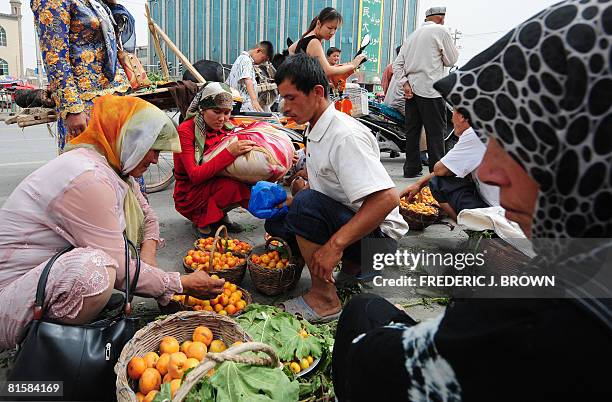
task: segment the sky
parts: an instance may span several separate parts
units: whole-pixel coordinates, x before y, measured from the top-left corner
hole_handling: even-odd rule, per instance
[[[460,49],[459,66],[465,64],[468,60],[492,44],[515,26],[547,7],[558,2],[558,0],[420,0],[417,21],[423,21],[427,8],[434,6],[447,6],[446,26],[453,31],[457,30],[462,33],[458,42]],[[29,0],[22,0],[24,62],[24,66],[32,68],[36,67],[36,52],[34,23]],[[134,16],[137,22],[137,45],[147,45],[148,38],[146,20],[144,8],[145,0],[118,0],[127,7]],[[10,8],[9,0],[0,0],[0,13],[10,13]]]

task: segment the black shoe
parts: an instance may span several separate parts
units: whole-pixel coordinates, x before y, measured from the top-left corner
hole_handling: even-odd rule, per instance
[[[229,219],[225,219],[221,221],[217,227],[221,225],[225,225],[229,233],[240,233],[244,231],[245,230],[243,226],[237,223],[233,222],[232,223]]]
[[[413,174],[404,173],[403,176],[405,178],[415,178],[420,177],[422,176],[422,172],[417,172],[419,173]]]
[[[195,225],[193,225],[193,233],[196,240],[197,240],[201,238],[205,238],[209,237],[214,236],[215,232],[212,230],[210,225],[206,227],[202,228],[199,228]]]

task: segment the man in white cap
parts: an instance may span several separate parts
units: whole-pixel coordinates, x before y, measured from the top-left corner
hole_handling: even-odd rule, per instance
[[[444,101],[440,94],[433,88],[433,84],[445,75],[444,67],[452,67],[458,60],[458,51],[448,30],[443,27],[447,7],[432,7],[426,11],[426,22],[407,38],[393,64],[393,84],[398,89],[403,88],[405,101],[406,133],[406,160],[404,164],[404,177],[416,177],[420,175],[422,170],[419,148],[419,141],[422,127],[424,126],[427,138],[427,146],[429,157],[429,171],[433,173],[433,168],[436,163],[444,155],[444,145],[443,140],[446,129],[446,109]]]

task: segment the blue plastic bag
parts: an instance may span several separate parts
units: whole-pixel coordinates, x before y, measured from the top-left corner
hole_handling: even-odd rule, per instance
[[[261,219],[280,218],[287,214],[289,208],[285,205],[281,208],[277,208],[278,205],[286,201],[287,197],[285,190],[281,185],[264,181],[259,181],[252,187],[251,192],[248,209],[251,214]]]

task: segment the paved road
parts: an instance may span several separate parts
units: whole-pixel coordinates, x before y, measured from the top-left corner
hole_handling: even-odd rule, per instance
[[[29,127],[24,130],[0,122],[0,205],[2,205],[10,193],[22,179],[56,155],[55,141],[44,126]],[[168,271],[182,271],[180,264],[181,258],[193,242],[191,224],[175,211],[172,198],[172,186],[164,191],[150,195],[149,200],[159,218],[162,235],[166,241],[166,246],[160,250],[158,258],[159,266]],[[442,247],[452,247],[457,241],[465,238],[465,234],[458,230],[451,231],[449,227],[442,225],[428,227],[425,231],[411,233],[401,241],[401,247],[416,250],[436,250]],[[248,231],[240,237],[254,244],[261,244],[263,240],[263,221],[254,218],[242,209],[229,213],[232,219],[249,227]],[[367,290],[384,296],[397,303],[409,304],[419,300],[421,296],[404,288],[374,287]],[[384,157],[383,162],[389,173],[400,189],[412,181],[402,178],[402,169],[403,157],[391,159]],[[440,307],[428,307],[418,306],[410,308],[410,314],[418,319],[428,318],[440,311]],[[291,294],[301,294],[309,285],[308,271],[305,269],[298,287]],[[267,298],[253,292],[256,300],[263,302],[273,302],[277,299]],[[152,300],[140,299],[146,308],[156,308]],[[253,289],[247,274],[243,286],[248,289]],[[394,278],[400,275],[402,271],[394,270],[387,275]]]

